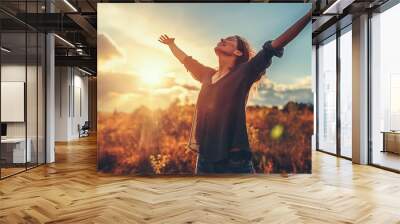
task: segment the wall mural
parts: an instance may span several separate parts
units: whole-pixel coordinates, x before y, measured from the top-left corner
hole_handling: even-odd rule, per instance
[[[311,69],[311,4],[223,3],[120,4],[100,3],[98,9],[98,170],[105,173],[145,175],[196,175],[242,173],[311,173],[311,139],[313,132],[313,99]]]

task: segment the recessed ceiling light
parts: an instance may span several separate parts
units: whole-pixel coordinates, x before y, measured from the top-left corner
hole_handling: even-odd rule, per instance
[[[90,76],[94,75],[93,74],[85,70],[78,67],[78,71],[79,70],[84,73]]]
[[[78,12],[78,11],[68,0],[64,0],[64,1],[73,11]]]
[[[3,51],[7,53],[10,53],[12,51],[4,47],[1,47],[1,51]]]
[[[61,40],[61,41],[65,43],[73,48],[75,48],[75,45],[74,45],[70,42],[60,36],[56,34],[54,34],[54,36]]]

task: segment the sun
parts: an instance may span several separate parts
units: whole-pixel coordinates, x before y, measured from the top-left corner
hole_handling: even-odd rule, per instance
[[[146,74],[148,75],[141,75],[141,77],[140,77],[143,83],[151,86],[156,86],[160,84],[161,84],[162,78],[160,75],[150,74]]]
[[[143,84],[147,86],[156,87],[161,85],[165,80],[167,74],[166,73],[166,68],[165,63],[164,63],[160,60],[154,60],[154,61],[142,63],[140,67],[136,70],[138,76]]]
[[[152,67],[147,67],[140,70],[142,71],[139,71],[139,76],[143,84],[147,85],[148,86],[160,86],[158,85],[162,84],[163,80],[165,77],[165,71],[159,67],[158,66],[154,66]]]

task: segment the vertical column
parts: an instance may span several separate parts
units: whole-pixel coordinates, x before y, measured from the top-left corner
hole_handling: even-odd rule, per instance
[[[353,97],[352,104],[352,154],[353,162],[359,164],[368,164],[368,84],[368,30],[369,32],[368,23],[368,14],[364,14],[353,19],[352,30],[353,28],[352,43],[353,47],[352,48],[352,71],[353,75],[352,80],[352,93]]]
[[[46,36],[46,163],[50,163],[55,162],[55,147],[54,143],[55,127],[55,45],[54,34],[48,33]],[[54,12],[54,7],[51,1],[46,1],[46,12]]]
[[[341,75],[340,48],[340,41],[341,31],[337,29],[336,34],[336,154],[337,156],[341,156],[341,90],[340,86],[341,82]]]

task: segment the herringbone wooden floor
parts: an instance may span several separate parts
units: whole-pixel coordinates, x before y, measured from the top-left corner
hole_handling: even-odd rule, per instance
[[[152,178],[104,175],[96,172],[96,147],[94,138],[87,138],[80,141],[57,145],[57,163],[40,167],[7,179],[0,181],[0,223],[210,223],[360,223],[400,223],[400,175],[367,166],[352,165],[350,161],[336,158],[316,151],[313,155],[313,175],[294,175],[287,177],[276,175],[250,177],[246,176],[226,177],[184,177]]]

